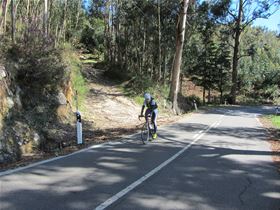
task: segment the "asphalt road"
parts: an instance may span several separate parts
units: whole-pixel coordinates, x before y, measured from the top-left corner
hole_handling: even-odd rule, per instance
[[[130,136],[121,141],[108,143],[93,147],[75,154],[16,171],[0,173],[0,210],[51,210],[116,209],[120,210],[127,209],[183,209],[205,210],[224,209],[269,210],[280,210],[280,183],[279,174],[272,160],[270,147],[267,141],[267,134],[256,118],[261,113],[273,113],[273,107],[232,107],[230,108],[221,108],[204,113],[192,114],[179,122],[159,129],[159,138],[148,145],[142,145],[139,134]]]

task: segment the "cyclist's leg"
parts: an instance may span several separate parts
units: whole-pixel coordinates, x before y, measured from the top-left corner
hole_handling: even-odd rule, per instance
[[[156,135],[157,131],[157,121],[158,111],[159,110],[155,109],[152,114],[152,122],[154,126],[154,132]]]
[[[145,119],[147,123],[148,121],[148,117],[151,113],[151,110],[150,109],[146,109],[145,114]]]

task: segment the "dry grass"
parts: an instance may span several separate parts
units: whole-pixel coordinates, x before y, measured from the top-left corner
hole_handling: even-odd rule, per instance
[[[279,128],[277,128],[275,127],[270,119],[266,117],[263,117],[259,119],[263,125],[267,130],[269,134],[269,138],[268,140],[270,144],[271,148],[271,149],[273,152],[273,157],[272,155],[273,160],[277,165],[278,166],[278,170],[280,173],[280,132]]]

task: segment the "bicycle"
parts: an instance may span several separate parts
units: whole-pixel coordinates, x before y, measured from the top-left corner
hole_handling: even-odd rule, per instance
[[[144,122],[142,127],[141,130],[141,137],[143,144],[147,144],[148,141],[152,139],[151,138],[154,133],[154,126],[152,121],[151,120],[151,115],[148,115],[147,117],[148,119]],[[139,115],[139,120],[141,120],[140,118],[145,116],[143,116]]]

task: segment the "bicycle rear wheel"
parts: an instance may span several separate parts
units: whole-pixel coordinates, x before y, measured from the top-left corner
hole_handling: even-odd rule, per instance
[[[149,139],[149,134],[150,136],[149,131],[149,130],[146,123],[145,123],[142,128],[141,131],[141,137],[143,144],[147,144],[147,143]]]

